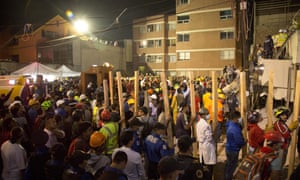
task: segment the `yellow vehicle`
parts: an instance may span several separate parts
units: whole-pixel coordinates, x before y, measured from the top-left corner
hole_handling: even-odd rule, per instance
[[[7,96],[11,90],[13,90],[12,91],[8,99],[5,103],[5,105],[8,105],[13,102],[15,97],[17,96],[21,97],[21,98],[25,104],[27,101],[27,97],[28,97],[30,92],[29,89],[28,85],[26,82],[26,77],[20,76],[12,76],[6,75],[8,76],[0,76],[0,96]]]

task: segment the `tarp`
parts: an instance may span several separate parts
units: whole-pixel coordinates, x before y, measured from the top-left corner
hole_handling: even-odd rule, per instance
[[[43,78],[49,80],[47,81],[52,81],[59,77],[59,72],[56,70],[47,66],[37,62],[34,62],[18,70],[11,73],[11,75],[31,75],[34,79],[36,76],[37,75],[43,75]]]
[[[59,72],[59,77],[76,77],[80,76],[81,73],[79,72],[74,71],[69,68],[65,65],[61,65],[60,67],[55,70]]]

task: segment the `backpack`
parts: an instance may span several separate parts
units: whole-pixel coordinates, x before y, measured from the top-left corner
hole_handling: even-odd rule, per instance
[[[233,175],[233,179],[236,180],[259,180],[263,179],[262,172],[263,174],[266,157],[267,156],[263,153],[256,153],[254,154],[250,154],[243,158],[242,160],[236,169]]]

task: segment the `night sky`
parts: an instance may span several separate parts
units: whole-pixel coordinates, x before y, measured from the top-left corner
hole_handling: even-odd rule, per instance
[[[123,14],[119,20],[119,24],[112,26],[114,30],[110,30],[97,34],[100,38],[114,40],[126,38],[131,38],[131,29],[130,31],[132,20],[135,18],[143,17],[151,15],[174,12],[175,10],[175,0],[9,0],[2,2],[0,9],[0,28],[11,27],[15,29],[22,29],[25,23],[29,23],[37,26],[38,25],[46,21],[57,14],[61,15],[67,19],[66,13],[67,9],[73,12],[74,18],[84,17],[90,24],[92,31],[100,31],[108,27],[123,10],[127,7],[127,11]]]

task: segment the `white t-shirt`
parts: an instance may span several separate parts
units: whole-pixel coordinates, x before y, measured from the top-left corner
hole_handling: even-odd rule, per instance
[[[6,180],[16,180],[23,179],[21,172],[23,170],[27,167],[27,160],[26,153],[23,147],[19,144],[12,144],[10,140],[8,140],[4,142],[1,147],[1,154],[3,163],[3,167],[2,178]]]

